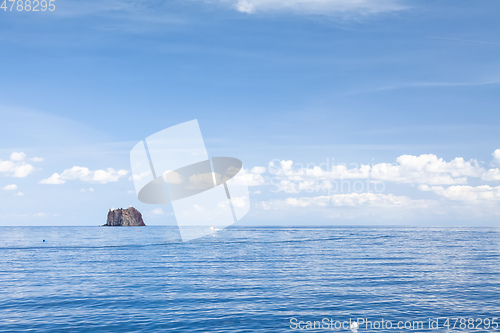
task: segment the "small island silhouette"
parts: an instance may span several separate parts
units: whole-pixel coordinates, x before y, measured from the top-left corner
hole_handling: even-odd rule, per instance
[[[146,226],[142,218],[142,214],[134,207],[131,207],[127,209],[120,208],[118,209],[109,210],[107,218],[107,223],[102,226]]]

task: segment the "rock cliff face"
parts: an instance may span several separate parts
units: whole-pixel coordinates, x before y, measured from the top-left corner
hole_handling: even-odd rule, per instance
[[[133,207],[126,209],[121,209],[123,208],[113,210],[109,210],[107,218],[107,222],[104,226],[146,226],[139,211]]]

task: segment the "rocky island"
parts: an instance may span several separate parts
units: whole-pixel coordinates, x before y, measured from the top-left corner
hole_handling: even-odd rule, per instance
[[[131,207],[127,209],[121,209],[123,208],[117,209],[109,210],[107,218],[107,223],[102,226],[146,226],[139,211],[133,207]]]

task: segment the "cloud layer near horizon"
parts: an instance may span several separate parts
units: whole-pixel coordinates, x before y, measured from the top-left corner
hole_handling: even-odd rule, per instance
[[[464,213],[499,215],[500,189],[500,148],[493,152],[491,161],[481,162],[475,159],[465,160],[462,156],[446,160],[433,154],[411,155],[401,155],[393,161],[374,164],[341,164],[327,163],[306,165],[288,160],[271,160],[266,167],[258,166],[242,170],[242,177],[249,186],[260,187],[255,193],[266,193],[268,197],[253,201],[258,211],[279,211],[289,214],[294,211],[332,213],[340,214],[336,208],[355,209],[357,214],[364,214],[375,209],[379,213],[388,211],[423,212],[427,214],[448,215],[457,209],[463,209]],[[40,184],[62,185],[69,181],[78,181],[104,184],[124,180],[129,171],[111,168],[92,170],[86,167],[74,166],[39,181]],[[42,162],[42,158],[27,158],[24,152],[12,152],[7,161],[0,161],[0,171],[4,176],[23,178],[33,172],[34,168],[28,161]],[[366,187],[359,188],[355,186],[337,187],[342,182],[361,183]],[[1,188],[6,191],[14,191],[18,188],[16,184],[6,184]],[[383,186],[374,191],[367,187],[374,184]],[[94,192],[92,188],[80,190],[80,192]],[[404,190],[405,186],[412,191]],[[24,195],[19,191],[18,196]]]
[[[366,180],[370,182],[387,182],[405,184],[428,185],[455,185],[466,184],[472,179],[491,182],[500,180],[500,168],[487,168],[475,159],[466,160],[460,156],[448,161],[433,154],[424,154],[419,156],[409,155],[400,155],[394,163],[360,164],[362,165],[352,164],[348,166],[344,164],[334,164],[324,163],[319,165],[296,163],[291,160],[272,160],[267,167],[256,167],[245,171],[250,185],[261,185],[267,182],[264,179],[267,175],[268,182],[277,187],[278,192],[297,193],[304,191],[312,191],[316,188],[326,189],[330,187],[334,181],[343,180]],[[500,150],[494,152],[494,163]]]
[[[484,213],[498,214],[497,204],[500,200],[500,171],[498,167],[488,168],[482,163],[474,159],[469,160],[459,157],[447,161],[433,154],[416,155],[400,155],[393,163],[350,165],[325,163],[318,165],[296,163],[290,160],[273,160],[265,167],[255,167],[244,171],[250,186],[270,186],[277,197],[256,202],[256,208],[267,211],[286,211],[291,209],[332,211],[333,207],[359,207],[383,209],[392,208],[404,209],[410,211],[416,209],[424,211],[447,212],[439,214],[448,214],[459,205],[474,206],[474,211],[483,206],[488,208]],[[409,186],[415,194],[422,193],[422,196],[390,194],[395,189],[402,189],[402,186]],[[499,165],[500,150],[496,149],[489,165]],[[378,186],[379,190],[372,191],[371,185]],[[362,185],[356,189],[356,184]],[[470,182],[476,183],[473,187]],[[339,187],[339,183],[344,185]],[[386,189],[390,186],[391,190]]]

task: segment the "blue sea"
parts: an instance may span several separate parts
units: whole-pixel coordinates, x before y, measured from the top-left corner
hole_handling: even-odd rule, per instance
[[[500,228],[340,227],[314,228],[265,228],[233,227],[187,243],[181,242],[176,227],[0,227],[0,332],[285,332],[316,328],[316,332],[351,331],[349,327],[335,328],[336,323],[359,321],[358,332],[454,331],[471,332],[499,331],[500,315]],[[397,323],[409,323],[421,321],[426,326],[417,328],[396,328]],[[429,328],[429,322],[437,319],[439,328]],[[363,321],[371,322],[372,327],[366,326]]]

